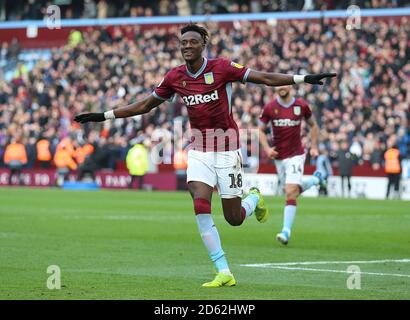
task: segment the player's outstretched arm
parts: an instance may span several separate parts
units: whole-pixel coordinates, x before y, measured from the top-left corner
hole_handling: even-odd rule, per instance
[[[278,153],[275,149],[275,147],[270,147],[269,145],[267,136],[265,132],[267,128],[267,125],[262,122],[260,122],[259,127],[259,140],[264,150],[270,159],[275,159],[278,154]]]
[[[278,73],[273,73],[263,72],[251,70],[247,78],[247,82],[250,82],[258,84],[264,84],[268,86],[277,86],[290,85],[304,83],[323,85],[323,79],[335,77],[337,73],[322,73],[318,74],[298,75],[290,75]]]
[[[308,120],[308,124],[310,125],[311,137],[311,146],[310,153],[312,157],[316,157],[319,155],[318,148],[318,144],[319,128],[315,119],[314,115],[312,113],[312,115]]]
[[[164,101],[156,98],[152,94],[141,100],[126,106],[122,107],[102,113],[86,113],[74,116],[74,120],[79,123],[94,122],[101,122],[107,120],[107,119],[124,118],[142,114],[147,113],[156,107],[160,105]]]

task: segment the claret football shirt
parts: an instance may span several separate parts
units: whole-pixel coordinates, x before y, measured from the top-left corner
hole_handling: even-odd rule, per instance
[[[169,100],[173,98],[174,94],[179,94],[187,107],[192,133],[192,146],[195,150],[204,151],[222,151],[235,150],[239,148],[239,132],[238,127],[233,118],[231,101],[232,99],[232,83],[236,81],[244,83],[246,82],[250,69],[229,60],[221,58],[213,59],[203,58],[203,64],[197,73],[193,74],[189,71],[186,65],[181,65],[170,70],[153,92],[154,97],[163,100]]]
[[[273,140],[273,145],[278,153],[277,159],[280,160],[292,157],[298,155],[304,154],[304,150],[301,139],[301,123],[302,119],[308,119],[313,115],[306,101],[300,98],[293,98],[291,102],[286,106],[277,99],[264,106],[260,120],[261,121],[266,124],[271,123]]]

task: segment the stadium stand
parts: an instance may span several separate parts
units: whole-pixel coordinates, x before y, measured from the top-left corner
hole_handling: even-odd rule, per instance
[[[22,138],[28,153],[27,168],[40,166],[35,153],[37,140],[49,139],[52,157],[60,141],[70,135],[77,149],[88,143],[94,146],[95,171],[104,168],[126,170],[124,161],[129,148],[136,143],[142,142],[151,148],[161,142],[165,144],[164,159],[172,167],[172,143],[181,137],[173,133],[175,123],[182,124],[182,133],[188,130],[187,113],[181,99],[165,104],[148,115],[80,127],[73,120],[73,115],[88,111],[100,112],[125,104],[149,94],[160,81],[168,69],[182,63],[177,42],[178,26],[146,27],[126,25],[86,29],[75,41],[67,38],[66,45],[55,48],[22,50],[18,43],[2,43],[0,54],[1,77],[0,86],[0,166],[4,166],[3,154],[12,137]],[[397,142],[403,159],[408,159],[410,154],[409,111],[410,94],[409,89],[410,66],[409,25],[407,16],[395,20],[372,18],[363,19],[360,29],[347,32],[343,19],[301,20],[235,21],[229,24],[208,21],[207,26],[211,33],[211,43],[206,54],[210,57],[223,56],[255,69],[270,71],[300,73],[324,71],[336,71],[339,78],[323,88],[306,85],[297,88],[297,94],[309,100],[321,128],[321,147],[327,149],[333,165],[337,166],[337,154],[342,143],[346,141],[357,165],[381,172],[384,162],[383,155],[388,143]],[[234,117],[242,129],[257,128],[259,114],[264,104],[274,97],[274,89],[250,85],[234,85],[233,104]],[[248,166],[255,167],[270,163],[262,150],[260,159],[248,159]],[[309,149],[309,139],[304,138],[305,145]],[[314,165],[314,159],[308,159],[308,164]]]
[[[61,8],[62,18],[68,19],[93,18],[122,17],[153,16],[161,16],[174,15],[187,16],[192,14],[199,15],[215,14],[273,12],[284,11],[334,10],[341,9],[345,9],[352,4],[360,6],[362,8],[390,8],[403,7],[408,3],[404,0],[355,0],[298,0],[294,1],[284,0],[207,0],[200,1],[196,0],[179,0],[175,1],[165,0],[154,1],[142,0],[137,1],[129,0],[73,0],[69,1],[55,1]],[[0,5],[0,20],[41,20],[46,14],[47,7],[51,2],[47,0],[28,1],[22,0],[6,0],[2,8]]]

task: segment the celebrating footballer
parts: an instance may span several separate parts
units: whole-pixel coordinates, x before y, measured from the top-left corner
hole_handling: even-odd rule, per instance
[[[221,240],[211,214],[211,201],[214,187],[216,187],[222,201],[223,214],[227,222],[233,226],[239,226],[249,217],[254,214],[258,222],[265,222],[269,214],[262,195],[257,188],[251,188],[247,196],[243,198],[242,175],[242,157],[239,144],[239,129],[232,116],[231,100],[232,82],[248,82],[270,86],[284,86],[305,83],[322,85],[325,78],[335,77],[336,73],[329,73],[302,75],[291,75],[253,70],[224,58],[208,59],[203,54],[209,40],[209,35],[207,29],[195,24],[188,24],[181,29],[180,48],[185,64],[172,68],[149,96],[132,104],[102,113],[88,113],[77,115],[74,120],[81,123],[98,122],[113,119],[130,117],[147,113],[164,102],[172,99],[175,94],[179,95],[186,105],[192,130],[192,139],[188,154],[187,183],[193,202],[193,207],[200,235],[216,270],[216,276],[212,281],[204,283],[203,287],[235,286],[236,281],[230,269],[221,244]],[[308,117],[308,108],[301,105],[301,116]],[[284,151],[278,149],[279,158]],[[262,118],[269,122],[270,117]],[[298,184],[296,180],[291,184]]]

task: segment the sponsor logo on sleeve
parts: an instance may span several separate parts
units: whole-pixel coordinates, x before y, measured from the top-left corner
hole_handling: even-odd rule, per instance
[[[233,62],[231,62],[231,66],[236,67],[234,68],[242,69],[243,67],[243,66],[237,63]]]

